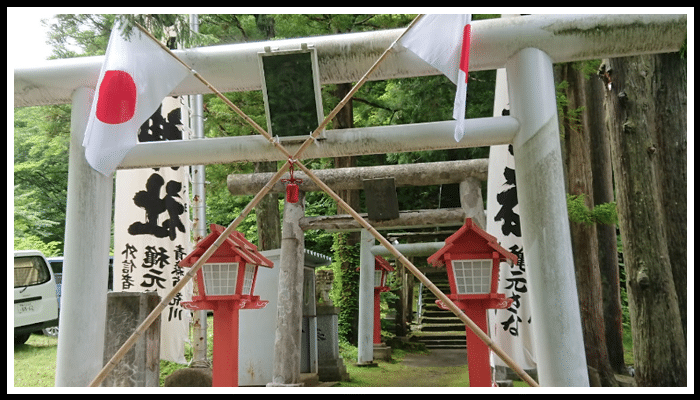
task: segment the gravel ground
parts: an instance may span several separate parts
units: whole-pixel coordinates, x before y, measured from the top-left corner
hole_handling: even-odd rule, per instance
[[[429,354],[407,354],[401,362],[403,364],[413,367],[446,367],[467,365],[467,357],[465,349],[431,349]]]

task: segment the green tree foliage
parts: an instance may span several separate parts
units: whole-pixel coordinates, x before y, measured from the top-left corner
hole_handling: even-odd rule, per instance
[[[51,248],[48,254],[55,255],[58,247],[62,248],[66,203],[67,187],[68,136],[65,130],[66,124],[64,107],[32,107],[15,109],[14,118],[14,165],[13,178],[14,200],[14,227],[15,249],[29,249],[41,247],[40,242]]]
[[[359,307],[359,271],[356,270],[359,265],[359,246],[348,243],[349,234],[345,232],[334,234],[333,255],[335,276],[339,277],[334,283],[335,289],[333,293],[333,297],[334,305],[339,308],[338,323],[338,332],[339,338],[353,344],[357,344],[357,311]]]
[[[573,195],[567,194],[567,204],[569,216],[571,221],[579,223],[590,224],[617,225],[617,211],[615,202],[599,204],[590,209],[585,205],[586,196],[585,194]]]

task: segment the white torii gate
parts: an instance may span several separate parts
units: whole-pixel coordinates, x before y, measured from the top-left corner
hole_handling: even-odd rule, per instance
[[[306,158],[493,145],[513,143],[525,250],[528,255],[528,273],[533,295],[533,318],[544,323],[534,326],[540,386],[588,386],[588,382],[569,235],[552,68],[552,63],[591,59],[678,51],[686,36],[686,15],[535,15],[520,18],[473,21],[470,71],[507,68],[511,116],[470,120],[467,133],[460,143],[451,142],[454,121],[415,125],[403,132],[387,127],[327,131],[328,139],[309,149]],[[62,307],[57,360],[56,386],[87,386],[102,369],[107,268],[95,268],[107,259],[110,240],[112,178],[100,175],[87,164],[81,143],[103,56],[50,61],[35,67],[14,69],[15,107],[72,102],[71,138]],[[256,54],[266,47],[299,48],[301,43],[313,44],[319,53],[321,84],[356,81],[403,30],[402,29],[191,49],[175,52],[222,92],[260,89]],[[184,143],[170,142],[139,144],[127,157],[119,168],[191,165],[243,161],[281,160],[285,157],[261,137],[203,139]],[[408,51],[393,51],[369,79],[373,80],[439,74]],[[207,93],[207,89],[190,76],[171,94],[176,95]]]

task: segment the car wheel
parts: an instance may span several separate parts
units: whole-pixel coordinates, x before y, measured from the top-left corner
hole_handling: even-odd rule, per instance
[[[51,327],[43,329],[42,332],[45,336],[56,337],[58,336],[58,330],[59,332],[58,326],[53,326],[55,327]]]
[[[30,336],[29,332],[28,334],[24,334],[17,336],[14,337],[14,344],[17,345],[21,345],[25,343],[28,339]]]

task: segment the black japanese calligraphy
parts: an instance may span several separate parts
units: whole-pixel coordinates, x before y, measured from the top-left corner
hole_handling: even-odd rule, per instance
[[[520,325],[523,321],[520,314],[524,292],[528,292],[523,249],[520,245],[515,244],[509,247],[509,251],[518,257],[518,262],[512,265],[506,275],[504,288],[508,297],[513,300],[509,308],[505,310],[507,318],[499,322],[503,330],[514,336],[518,336],[520,331]],[[505,189],[496,194],[496,200],[500,207],[494,217],[494,221],[503,221],[501,229],[504,236],[521,237],[520,217],[514,209],[518,204],[515,169],[506,166],[503,171]],[[508,149],[510,156],[513,156],[513,147],[509,144]],[[502,115],[507,115],[506,109]]]
[[[166,186],[166,194],[162,199],[160,196],[161,189],[165,183],[164,179],[159,173],[154,173],[148,179],[146,183],[146,190],[139,191],[134,196],[133,200],[135,205],[145,210],[145,215],[146,223],[136,221],[128,227],[128,233],[132,235],[152,235],[159,238],[163,238],[167,237],[171,240],[175,240],[178,231],[185,233],[185,227],[179,217],[185,212],[185,206],[177,200],[180,198],[179,193],[182,186],[181,182],[173,181],[169,181]],[[161,226],[158,222],[160,214],[167,212],[168,217]]]
[[[496,199],[501,206],[494,219],[497,221],[503,221],[503,224],[501,228],[503,234],[507,236],[511,234],[521,237],[520,220],[519,215],[513,211],[518,202],[515,175],[515,170],[506,166],[504,169],[505,186],[510,186],[497,194]],[[509,151],[512,156],[512,145],[509,145]]]
[[[167,251],[162,247],[157,249],[153,246],[146,246],[142,267],[147,269],[149,271],[143,275],[143,280],[140,285],[143,287],[151,289],[155,285],[162,289],[166,289],[163,283],[168,279],[162,276],[166,265],[169,265]]]
[[[125,250],[120,253],[124,255],[124,260],[122,263],[122,290],[127,290],[133,286],[134,282],[132,274],[135,268],[134,260],[136,256],[137,249],[131,244],[127,243],[125,247]]]
[[[139,142],[159,141],[168,140],[182,140],[182,133],[180,129],[181,121],[181,113],[180,108],[176,108],[169,112],[166,119],[162,115],[162,106],[160,106],[156,112],[140,127],[138,135]]]

